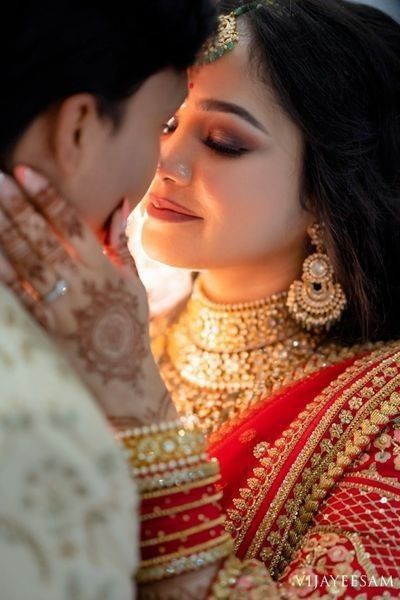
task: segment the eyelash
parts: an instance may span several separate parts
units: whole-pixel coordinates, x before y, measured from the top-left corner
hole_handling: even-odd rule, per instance
[[[203,142],[210,150],[220,155],[233,158],[241,156],[249,151],[246,148],[229,146],[218,142],[209,135]],[[171,120],[163,125],[163,135],[169,135],[174,132],[177,128],[176,119],[171,125]]]
[[[235,147],[222,144],[216,141],[209,135],[203,143],[214,152],[220,155],[224,155],[228,157],[239,157],[249,151],[244,148],[239,147]]]

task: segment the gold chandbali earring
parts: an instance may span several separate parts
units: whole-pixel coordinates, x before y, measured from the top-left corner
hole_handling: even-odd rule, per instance
[[[316,247],[316,251],[307,258],[303,265],[302,281],[295,281],[291,286],[288,293],[287,306],[292,318],[306,330],[329,330],[333,324],[339,321],[347,304],[346,296],[340,284],[335,282],[332,264],[324,248],[321,232],[322,228],[319,224],[313,224],[308,231],[312,244]]]

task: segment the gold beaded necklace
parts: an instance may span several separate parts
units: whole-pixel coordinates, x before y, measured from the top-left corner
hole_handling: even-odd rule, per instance
[[[155,341],[154,347],[159,359],[160,370],[180,414],[189,416],[195,414],[199,419],[201,427],[205,433],[211,433],[224,422],[237,416],[267,394],[310,373],[354,354],[356,348],[348,349],[332,342],[324,341],[325,335],[305,331],[291,318],[286,305],[287,293],[280,293],[263,300],[248,303],[229,305],[215,303],[206,298],[201,288],[201,279],[196,280],[192,294],[183,310],[162,338],[162,350],[160,346],[161,338]]]

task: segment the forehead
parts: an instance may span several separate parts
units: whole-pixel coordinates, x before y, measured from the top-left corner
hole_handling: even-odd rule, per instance
[[[185,71],[179,72],[172,69],[166,69],[149,77],[134,95],[130,98],[132,114],[141,120],[144,113],[150,115],[154,112],[157,116],[161,112],[163,117],[167,117],[174,113],[185,97],[187,80]]]
[[[257,76],[254,64],[249,61],[249,43],[247,37],[241,37],[239,42],[234,49],[212,63],[199,67],[192,68],[189,73],[189,103],[199,101],[205,98],[214,98],[222,101],[234,103],[242,106],[260,118],[268,114],[275,102],[272,92]]]

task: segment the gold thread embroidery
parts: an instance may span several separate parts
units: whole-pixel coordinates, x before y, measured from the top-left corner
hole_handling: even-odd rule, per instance
[[[359,563],[364,569],[368,579],[378,579],[380,576],[376,568],[370,560],[370,556],[365,547],[360,535],[342,528],[331,525],[325,526],[316,526],[307,535],[305,541],[317,533],[335,533],[348,539],[353,546],[356,554],[356,558]],[[392,578],[391,582],[394,589],[400,589],[400,578]]]
[[[362,483],[346,481],[341,481],[339,486],[345,488],[355,488],[363,490],[377,493],[387,497],[393,499],[400,501],[400,492],[390,491],[386,489],[377,487],[366,483]]]
[[[294,447],[294,431],[301,433],[326,401],[332,398],[344,384],[348,385],[354,376],[358,375],[377,360],[390,355],[386,361],[390,363],[393,359],[392,354],[398,346],[398,342],[394,342],[358,360],[343,373],[339,376],[313,401],[307,407],[289,427],[282,436],[268,452],[268,457],[259,462],[268,468],[257,467],[253,470],[254,477],[249,478],[248,483],[249,489],[253,491],[253,500],[251,505],[239,505],[245,514],[241,515],[238,511],[228,510],[229,520],[227,526],[228,531],[236,532],[236,549],[240,546],[257,511],[265,498],[276,472],[287,458]],[[353,384],[349,397],[354,391],[353,387],[360,388],[375,376],[378,371],[387,365],[380,362],[371,375],[369,371],[362,381],[357,381]],[[317,425],[313,438],[320,437],[319,432],[325,425]],[[328,440],[322,440],[321,446],[325,452],[329,447]],[[293,485],[285,480],[285,488],[290,489]],[[342,407],[336,407],[336,413]]]
[[[269,467],[268,480],[263,482],[248,514],[243,517],[241,523],[236,519],[228,529],[232,534],[236,529],[237,535],[235,546],[236,551],[243,540],[256,512],[261,505],[273,481],[275,473],[278,472],[295,446],[299,437],[321,409],[322,405],[331,399],[337,392],[353,375],[366,367],[376,356],[381,351],[377,351],[372,355],[362,358],[338,377],[298,415],[298,419],[291,424],[287,431],[283,433],[281,438],[276,441],[274,446],[267,452],[268,456],[260,463],[265,466],[270,463]],[[308,445],[315,449],[314,437],[320,437],[319,432],[326,429],[325,421],[330,422],[326,417],[316,427]],[[253,470],[257,479],[265,478],[265,471]],[[230,512],[229,516],[234,518],[239,516]],[[290,483],[285,483],[285,489],[291,487]],[[255,555],[249,551],[246,556],[251,557]],[[281,446],[280,453],[277,445]],[[267,512],[269,517],[271,509]],[[279,444],[283,440],[285,444]]]
[[[355,550],[357,560],[361,566],[365,569],[365,572],[369,579],[373,578],[378,579],[379,575],[376,569],[369,559],[369,554],[367,553],[363,543],[358,533],[350,532],[339,527],[332,526],[326,525],[328,526],[316,526],[307,534],[306,538],[310,538],[317,533],[335,533],[348,539],[354,548]]]
[[[319,467],[311,477],[302,484],[302,492],[299,496],[298,514],[302,523],[307,526],[312,523],[313,515],[317,510],[321,502],[336,483],[336,479],[342,474],[347,462],[346,458],[351,461],[365,447],[370,443],[370,439],[365,435],[358,435],[366,422],[379,422],[383,425],[387,424],[390,416],[396,414],[400,401],[400,395],[392,394],[393,402],[383,402],[380,411],[374,407],[381,402],[383,398],[392,392],[394,388],[400,384],[400,375],[386,385],[356,416],[352,424],[340,440],[333,452],[336,458],[328,456],[320,463]],[[279,571],[283,570],[300,541],[295,531],[291,537],[292,545],[284,544],[290,533],[290,524],[286,532],[280,536],[284,541],[280,543],[280,547],[275,553],[270,566],[271,572],[279,565]],[[312,484],[322,471],[318,483]],[[377,431],[373,428],[370,435],[375,436]],[[365,418],[364,413],[372,411],[369,417]],[[311,488],[311,492],[307,494],[306,490]],[[344,444],[346,449],[340,451]],[[353,441],[348,440],[352,435]],[[400,357],[400,353],[393,358]],[[299,509],[302,503],[303,508]]]

